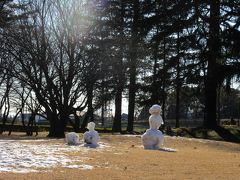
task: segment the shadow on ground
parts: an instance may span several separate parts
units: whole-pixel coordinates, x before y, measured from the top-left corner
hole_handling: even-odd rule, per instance
[[[208,139],[212,140],[225,141],[236,143],[240,143],[240,137],[239,139],[240,130],[236,129],[232,130],[219,126],[216,127],[211,129],[210,129],[202,127],[192,128],[186,128],[168,129],[165,133],[171,136],[177,136],[195,138]]]

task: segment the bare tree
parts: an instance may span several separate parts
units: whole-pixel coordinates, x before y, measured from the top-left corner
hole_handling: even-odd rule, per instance
[[[82,54],[84,39],[89,26],[89,21],[84,18],[84,4],[80,1],[42,1],[35,0],[29,5],[28,14],[28,18],[19,20],[16,27],[5,33],[6,45],[6,50],[12,55],[13,59],[14,68],[10,73],[23,82],[33,90],[40,105],[44,107],[47,117],[50,122],[50,128],[49,137],[63,137],[65,128],[71,114],[74,108],[81,108],[76,106],[76,102],[82,99],[81,96],[86,95],[86,87],[83,81],[84,58]]]

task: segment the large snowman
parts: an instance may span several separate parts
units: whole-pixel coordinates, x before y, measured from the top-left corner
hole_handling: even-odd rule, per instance
[[[141,136],[142,143],[145,149],[160,149],[164,142],[164,137],[161,131],[157,129],[163,124],[163,120],[161,116],[160,117],[161,110],[161,106],[157,105],[153,105],[149,110],[149,113],[152,115],[149,117],[149,121],[150,129],[147,129],[145,133]]]
[[[90,131],[85,132],[83,135],[84,140],[85,144],[85,146],[91,147],[93,148],[98,146],[98,143],[100,139],[98,132],[94,130],[95,128],[95,123],[93,122],[89,122],[87,126],[87,129]]]

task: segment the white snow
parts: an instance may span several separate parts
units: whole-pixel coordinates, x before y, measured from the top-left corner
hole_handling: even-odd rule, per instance
[[[50,169],[48,168],[53,168],[59,166],[70,168],[89,169],[93,169],[93,166],[87,165],[83,161],[85,157],[83,156],[76,156],[72,157],[67,154],[69,152],[73,152],[80,151],[82,155],[86,154],[90,149],[82,146],[70,146],[58,140],[0,140],[0,173],[5,172],[26,173],[31,172],[46,171]],[[103,148],[108,147],[105,145],[101,145],[97,150],[101,150]],[[48,142],[51,141],[51,143]]]
[[[219,141],[215,140],[206,139],[196,138],[183,137],[179,136],[164,136],[171,139],[182,140],[193,141],[203,143],[219,143]]]
[[[68,165],[70,166],[65,166],[63,167],[70,168],[75,168],[82,169],[89,170],[93,169],[93,166],[89,165]]]

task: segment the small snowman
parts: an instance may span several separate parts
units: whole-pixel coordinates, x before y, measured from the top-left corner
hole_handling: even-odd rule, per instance
[[[79,135],[78,134],[74,132],[69,132],[71,133],[67,133],[66,136],[66,141],[68,145],[78,145],[79,143]]]
[[[85,146],[89,147],[94,148],[98,146],[98,143],[100,139],[98,132],[94,130],[95,128],[95,123],[93,122],[89,122],[87,126],[87,129],[90,131],[85,132],[83,135],[84,140],[85,144]]]
[[[145,133],[141,136],[142,143],[145,149],[160,149],[164,142],[164,137],[161,131],[158,130],[161,125],[163,124],[163,120],[161,116],[160,117],[161,110],[161,106],[157,105],[153,105],[149,110],[149,113],[152,115],[149,117],[149,121],[150,129],[147,129]]]

